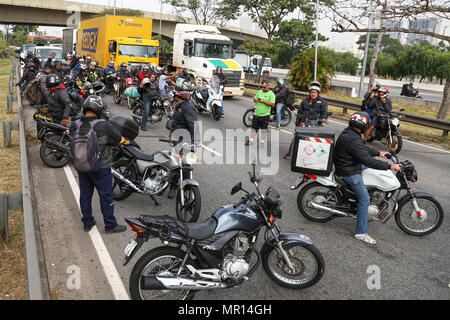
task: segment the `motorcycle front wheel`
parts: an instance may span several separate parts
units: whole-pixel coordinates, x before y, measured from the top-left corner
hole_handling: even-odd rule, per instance
[[[52,141],[56,142],[60,142],[61,138],[60,136],[50,136],[41,144],[40,151],[40,156],[43,162],[48,166],[54,168],[62,168],[71,161],[71,157],[69,152],[63,151],[53,147],[49,146],[49,142]],[[62,143],[67,144],[71,142],[67,139]]]
[[[216,121],[220,120],[221,116],[221,107],[217,105],[213,105],[212,115],[214,120]]]
[[[423,195],[419,195],[415,197],[420,210],[420,216],[413,205],[412,201],[408,201],[400,205],[395,214],[396,223],[406,233],[417,236],[423,236],[431,233],[435,231],[439,228],[443,221],[444,212],[442,207],[436,199],[430,196]]]
[[[324,260],[319,250],[313,245],[299,243],[294,245],[289,249],[285,249],[288,256],[294,268],[291,270],[277,247],[271,246],[269,250],[265,251],[262,255],[262,263],[265,271],[274,282],[283,287],[294,289],[302,289],[310,287],[320,280],[324,273],[325,265]]]
[[[391,153],[396,154],[400,153],[400,152],[402,148],[402,136],[400,135],[396,132],[392,133],[392,144],[389,140],[389,138],[387,138],[387,144],[388,148]]]
[[[201,196],[200,191],[198,187],[193,185],[187,185],[184,189],[184,206],[182,206],[181,201],[181,190],[178,190],[176,198],[176,210],[177,218],[182,221],[186,222],[191,223],[197,222],[200,214],[201,208]]]
[[[120,104],[121,102],[121,96],[120,91],[116,91],[115,93],[114,91],[114,101],[116,104]]]
[[[256,108],[251,108],[244,113],[243,118],[243,122],[246,127],[251,127],[254,113],[255,109]]]
[[[327,187],[320,184],[316,182],[311,182],[313,183],[306,184],[300,191],[297,198],[297,205],[300,212],[304,217],[311,221],[318,222],[325,222],[331,220],[335,216],[330,212],[315,209],[308,203],[311,201],[326,206],[336,206],[339,202],[335,194],[334,193],[335,189],[331,187]]]
[[[192,300],[196,291],[190,290],[144,290],[141,286],[141,282],[142,276],[156,275],[175,278],[185,257],[185,252],[178,248],[167,246],[169,247],[158,247],[144,254],[136,263],[131,272],[129,282],[129,288],[132,300]],[[185,267],[180,274],[181,277],[186,276],[189,272]],[[192,264],[190,257],[187,262],[185,265]]]

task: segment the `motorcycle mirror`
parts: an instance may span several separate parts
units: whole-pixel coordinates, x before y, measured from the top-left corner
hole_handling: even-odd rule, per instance
[[[406,108],[402,108],[401,110],[400,108],[400,112],[404,111],[405,109]]]
[[[231,195],[233,195],[241,190],[242,190],[242,184],[240,181],[238,184],[233,187],[231,191]]]

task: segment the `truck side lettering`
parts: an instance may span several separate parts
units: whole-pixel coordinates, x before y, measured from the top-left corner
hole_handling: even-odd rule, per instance
[[[98,28],[94,28],[92,29],[85,29],[83,30],[82,39],[82,47],[81,45],[82,50],[95,53],[96,52],[98,36]]]

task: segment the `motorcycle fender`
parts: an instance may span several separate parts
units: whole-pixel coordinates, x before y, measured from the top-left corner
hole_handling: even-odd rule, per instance
[[[282,243],[282,245],[284,249],[288,250],[295,246],[296,245],[311,245],[313,244],[312,240],[307,237],[306,236],[294,233],[283,233],[283,232],[279,234],[279,238]],[[261,250],[261,255],[264,256],[265,252],[267,252],[271,247],[276,246],[275,243],[275,239],[272,237],[268,239],[268,240],[263,246]]]
[[[181,187],[183,190],[187,185],[191,185],[199,187],[199,183],[198,182],[194,180],[186,179],[185,181],[184,179]]]
[[[331,174],[330,176],[326,177],[317,176],[317,178],[315,180],[320,184],[326,186],[330,186],[337,187],[338,185],[334,180]]]
[[[399,207],[400,208],[404,206],[407,202],[411,200],[411,195],[407,193],[407,194],[404,195],[397,200],[398,204],[398,206],[396,209],[396,213]],[[413,192],[413,195],[416,197],[422,196],[433,197],[434,199],[434,195],[431,194],[426,192]]]

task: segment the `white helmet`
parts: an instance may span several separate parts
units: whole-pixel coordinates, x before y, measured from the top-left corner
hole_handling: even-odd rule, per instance
[[[144,85],[148,83],[150,83],[150,79],[149,78],[145,78],[142,80],[142,84]]]

